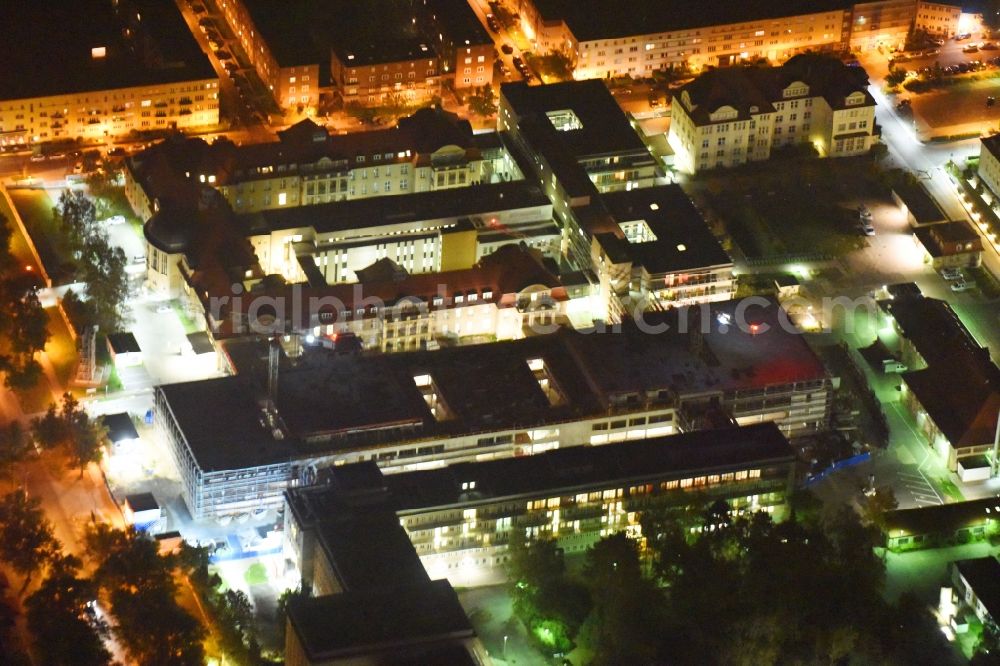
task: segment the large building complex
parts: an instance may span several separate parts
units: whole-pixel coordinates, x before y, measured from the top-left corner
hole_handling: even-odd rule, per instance
[[[884,0],[855,4],[845,0],[796,0],[780,3],[714,4],[693,10],[683,1],[640,0],[617,12],[608,12],[605,4],[596,0],[521,0],[517,3],[521,29],[540,51],[561,51],[570,56],[575,65],[574,76],[579,79],[627,76],[642,78],[662,69],[685,68],[697,70],[765,59],[777,63],[803,51],[843,51],[849,48],[901,48],[910,29],[920,27],[939,35],[954,35],[958,28],[959,7],[913,0]]]
[[[331,468],[321,484],[287,491],[286,546],[301,575],[303,588],[319,595],[332,593],[343,586],[336,574],[346,568],[334,566],[336,539],[347,535],[341,525],[361,519],[376,529],[385,523],[390,533],[380,541],[407,538],[431,578],[447,578],[453,585],[467,585],[486,571],[501,576],[511,542],[553,538],[568,553],[584,551],[601,537],[624,531],[638,540],[643,537],[640,519],[645,511],[668,511],[724,499],[735,516],[761,511],[780,513],[794,482],[795,456],[792,448],[773,424],[717,429],[602,446],[584,446],[495,461],[458,463],[437,469],[384,475],[371,463]],[[362,497],[367,500],[361,516],[352,506]]]
[[[142,131],[218,127],[218,79],[206,56],[201,52],[175,4],[142,0],[86,0],[68,5],[58,2],[7,3],[0,11],[0,22],[10,43],[18,46],[8,51],[0,78],[0,146],[21,145],[57,140],[97,142],[112,141]]]
[[[863,69],[844,65],[837,59],[812,54],[796,56],[779,68],[730,68],[708,72],[682,87],[672,107],[672,121],[668,139],[676,154],[676,168],[692,174],[709,168],[734,166],[748,162],[769,159],[772,149],[795,144],[812,144],[821,156],[836,157],[866,153],[879,138],[875,118],[875,101],[867,90],[868,80]]]
[[[922,296],[917,292],[880,302],[888,329],[896,335],[900,361],[909,369],[903,375],[903,403],[909,409],[926,441],[950,470],[970,481],[975,474],[989,474],[990,461],[984,459],[992,451],[1000,407],[1000,369],[991,359],[989,350],[976,341],[947,302]]]
[[[208,518],[278,504],[283,487],[312,481],[319,470],[332,465],[372,460],[393,471],[432,468],[446,463],[529,455],[557,448],[669,435],[721,421],[748,424],[772,420],[790,437],[819,432],[828,427],[833,381],[801,336],[791,333],[780,305],[735,301],[647,315],[644,326],[625,325],[619,334],[589,334],[565,330],[515,341],[377,356],[342,356],[308,347],[301,357],[283,360],[276,379],[264,383],[266,350],[247,343],[226,346],[239,374],[221,379],[161,386],[156,390],[156,424],[182,475],[185,501],[195,518]],[[272,400],[281,418],[266,417],[260,405]],[[211,399],[225,419],[206,414],[203,405]],[[752,324],[737,328],[742,316]]]

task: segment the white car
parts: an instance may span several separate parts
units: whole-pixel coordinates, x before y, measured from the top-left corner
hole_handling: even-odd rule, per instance
[[[975,284],[968,282],[964,280],[959,280],[951,284],[950,289],[954,292],[958,293],[967,291],[975,288]]]

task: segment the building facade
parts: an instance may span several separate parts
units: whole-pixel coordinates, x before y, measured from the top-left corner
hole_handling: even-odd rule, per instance
[[[918,0],[914,28],[926,31],[928,34],[946,39],[952,38],[959,33],[961,10],[960,6]]]
[[[310,35],[301,23],[295,22],[297,30],[284,30],[281,25],[289,20],[288,13],[296,13],[296,7],[279,7],[274,3],[258,0],[218,0],[217,4],[224,18],[262,82],[269,90],[278,106],[286,110],[298,110],[309,115],[314,114],[319,105],[321,85],[320,70],[328,56],[323,50],[313,45]]]
[[[796,144],[812,144],[821,156],[836,157],[864,154],[879,140],[875,118],[875,101],[867,91],[867,76],[858,68],[847,67],[835,59],[812,55],[803,55],[794,58],[780,68],[764,69],[718,70],[704,74],[682,88],[674,105],[668,140],[675,151],[677,168],[688,173],[712,168],[733,166],[768,159],[773,149]]]

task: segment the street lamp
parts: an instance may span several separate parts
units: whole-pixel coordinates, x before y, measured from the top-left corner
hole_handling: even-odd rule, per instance
[[[503,640],[503,659],[506,660],[506,652],[508,639],[508,635],[504,635]]]

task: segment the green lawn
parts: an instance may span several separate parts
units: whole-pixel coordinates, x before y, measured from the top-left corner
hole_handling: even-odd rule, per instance
[[[73,262],[69,254],[68,243],[53,214],[54,202],[46,190],[16,190],[10,192],[11,198],[38,252],[44,266],[54,284],[63,284],[73,275]]]
[[[759,163],[699,175],[690,182],[692,188],[703,192],[710,206],[721,218],[734,241],[748,258],[757,258],[821,253],[836,257],[865,246],[866,240],[857,232],[853,204],[858,198],[889,199],[889,175],[881,171],[869,156],[833,160],[810,157],[777,155],[764,169]]]
[[[244,574],[244,577],[248,585],[253,586],[267,583],[268,577],[264,565],[258,562],[249,566]]]

